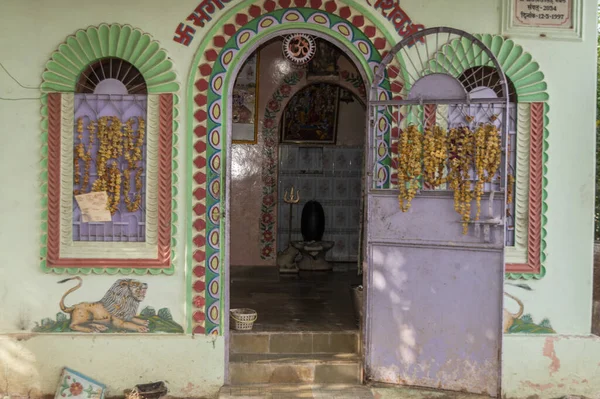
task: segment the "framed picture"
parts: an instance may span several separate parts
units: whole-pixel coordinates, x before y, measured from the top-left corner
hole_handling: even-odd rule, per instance
[[[281,143],[335,144],[336,140],[340,88],[336,85],[325,83],[318,83],[306,87],[295,94],[286,107],[283,113]]]
[[[257,51],[249,58],[246,61],[239,73],[233,89],[232,110],[232,142],[236,144],[256,144],[257,140],[258,112],[259,63],[259,55]]]
[[[338,59],[341,54],[337,48],[325,40],[317,39],[316,42],[316,52],[313,58],[309,61],[308,65],[307,78],[316,77],[325,77],[330,76],[338,77],[339,73],[338,64]]]

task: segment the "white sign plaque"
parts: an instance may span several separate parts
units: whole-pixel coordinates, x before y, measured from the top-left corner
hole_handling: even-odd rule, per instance
[[[560,29],[573,29],[573,0],[512,0],[515,2],[513,18],[513,26],[518,27],[548,27]]]

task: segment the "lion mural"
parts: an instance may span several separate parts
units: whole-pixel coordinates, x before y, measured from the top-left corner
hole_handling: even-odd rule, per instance
[[[78,277],[73,277],[57,282],[62,283],[72,280],[79,280],[78,284],[64,293],[60,301],[60,309],[70,315],[70,321],[69,328],[74,331],[90,333],[106,331],[110,327],[144,333],[148,331],[148,321],[136,317],[140,303],[145,297],[148,284],[132,279],[120,279],[115,282],[100,301],[88,303],[84,302],[68,307],[64,303],[66,296],[82,287],[82,279]]]

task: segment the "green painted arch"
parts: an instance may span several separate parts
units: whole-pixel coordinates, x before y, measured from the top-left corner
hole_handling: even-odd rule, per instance
[[[146,82],[148,94],[173,93],[179,91],[179,86],[173,63],[157,41],[153,40],[150,35],[128,25],[110,24],[102,24],[97,27],[93,26],[86,29],[77,31],[74,35],[68,36],[52,55],[50,60],[46,64],[46,69],[42,75],[42,81],[41,88],[42,92],[75,92],[76,83],[79,76],[87,66],[96,61],[108,57],[115,57],[120,58],[130,63],[139,70]]]
[[[515,87],[517,98],[519,103],[544,102],[549,99],[545,77],[541,71],[538,63],[534,61],[532,56],[524,50],[522,46],[517,44],[512,39],[505,39],[501,36],[485,34],[473,35],[486,45],[496,57],[505,74]],[[464,43],[465,39],[456,39],[441,48],[429,62],[429,71],[444,71],[454,76],[458,76],[467,69],[476,66],[492,66],[489,57],[483,52],[475,53],[470,43]],[[469,47],[470,51],[465,53],[465,49]]]

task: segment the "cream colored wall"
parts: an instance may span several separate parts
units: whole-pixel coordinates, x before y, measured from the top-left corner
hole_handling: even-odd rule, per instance
[[[168,380],[172,395],[177,397],[214,395],[224,381],[224,339],[219,336],[213,344],[211,337],[184,335],[102,335],[86,336],[71,334],[35,335],[17,336],[23,326],[28,331],[44,317],[53,318],[59,310],[58,301],[70,284],[56,284],[65,276],[43,274],[39,266],[40,231],[39,222],[40,101],[36,100],[0,101],[0,187],[0,219],[2,223],[0,230],[0,395],[24,396],[54,393],[61,368],[67,365],[109,385],[109,396],[122,395],[122,390],[135,384],[155,380]],[[173,33],[178,24],[198,3],[194,0],[181,0],[175,6],[156,0],[133,3],[113,0],[85,4],[72,0],[58,0],[51,3],[35,0],[2,0],[0,4],[0,62],[25,86],[38,86],[46,63],[59,44],[77,30],[102,23],[126,23],[150,33],[167,51],[174,63],[182,88],[179,95],[183,98],[195,48],[188,48],[172,41]],[[175,274],[171,276],[135,276],[149,285],[147,296],[142,305],[170,309],[175,321],[185,326],[185,304],[186,288],[184,262],[185,229],[180,225],[177,238],[178,243]],[[99,299],[115,280],[124,276],[84,276],[83,288],[69,296],[67,303]],[[39,91],[22,89],[0,69],[0,98],[22,98],[39,97]],[[185,164],[180,157],[178,200],[179,221],[185,221]],[[180,120],[180,155],[185,154],[185,107],[181,106]]]
[[[584,5],[584,41],[578,42],[513,38],[531,53],[545,74],[550,96],[546,240],[547,274],[541,281],[528,281],[535,291],[520,294],[529,312],[537,318],[548,317],[560,336],[511,335],[504,339],[503,387],[508,397],[526,397],[535,393],[546,399],[568,393],[592,396],[600,392],[600,375],[597,371],[600,357],[600,340],[590,337],[593,207],[594,189],[595,49],[596,3],[588,0]],[[170,380],[173,396],[200,396],[214,393],[223,380],[224,338],[213,343],[210,338],[185,336],[109,336],[43,335],[20,340],[9,334],[19,331],[21,319],[31,322],[57,312],[56,302],[65,287],[55,284],[61,276],[41,274],[39,267],[39,100],[8,101],[0,100],[0,185],[2,192],[0,203],[0,332],[0,392],[19,395],[53,392],[60,367],[69,365],[107,383],[113,395],[136,383],[157,378]],[[56,47],[70,34],[81,28],[106,22],[128,23],[152,34],[168,50],[185,88],[193,57],[202,36],[201,29],[189,48],[172,41],[174,29],[196,5],[198,0],[183,0],[169,4],[161,0],[84,2],[72,0],[3,0],[0,4],[0,61],[25,85],[38,86],[43,67]],[[402,6],[414,20],[429,26],[447,25],[477,33],[500,34],[500,0],[402,0]],[[185,228],[178,229],[178,254],[175,276],[140,276],[149,286],[147,302],[170,308],[176,321],[184,322],[185,284],[183,252]],[[187,194],[183,170],[185,149],[185,109],[181,107],[180,173],[178,197],[180,221],[187,220],[183,204]],[[39,91],[22,89],[0,70],[0,97],[25,98],[39,96]],[[91,300],[101,295],[116,277],[86,275],[84,284]],[[380,25],[391,30],[390,23],[380,17]],[[359,7],[368,7],[365,2],[347,0]],[[73,300],[84,299],[74,294]]]

